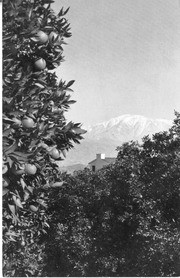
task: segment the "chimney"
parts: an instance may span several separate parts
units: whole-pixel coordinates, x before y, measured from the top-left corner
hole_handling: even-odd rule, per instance
[[[96,159],[105,159],[105,154],[103,154],[99,153],[101,154],[96,154]]]

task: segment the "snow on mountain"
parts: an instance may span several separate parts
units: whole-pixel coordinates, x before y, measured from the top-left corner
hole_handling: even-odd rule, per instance
[[[173,122],[165,119],[153,119],[147,118],[143,116],[137,115],[132,115],[126,114],[109,120],[109,121],[96,124],[92,126],[84,127],[88,132],[84,135],[84,140],[82,140],[80,145],[75,145],[75,148],[69,151],[67,157],[64,161],[60,162],[60,166],[64,166],[76,164],[80,163],[87,165],[89,161],[93,160],[96,156],[96,153],[104,153],[108,156],[116,157],[117,153],[116,148],[121,145],[125,142],[132,140],[136,140],[140,141],[145,135],[151,135],[161,131],[169,130]]]
[[[171,121],[163,119],[150,119],[143,116],[137,115],[132,115],[126,114],[128,115],[123,115],[116,118],[114,118],[106,122],[100,123],[90,127],[87,127],[87,137],[85,138],[92,139],[96,136],[96,140],[98,140],[103,138],[107,138],[114,140],[121,140],[125,141],[130,140],[137,140],[141,139],[144,135],[151,134],[164,130],[168,130],[172,123]]]

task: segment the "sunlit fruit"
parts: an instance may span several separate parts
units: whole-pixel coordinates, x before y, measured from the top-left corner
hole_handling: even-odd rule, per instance
[[[24,164],[19,164],[13,163],[11,170],[13,174],[17,175],[21,175],[24,174]]]
[[[38,43],[43,44],[47,43],[48,39],[48,35],[44,32],[40,30],[40,31],[37,32],[35,36],[36,39]]]
[[[50,100],[49,102],[49,106],[54,106],[54,101]]]
[[[24,247],[25,245],[25,241],[21,241],[21,246]]]
[[[22,126],[25,128],[30,129],[28,128],[33,128],[34,126],[34,122],[32,118],[27,117],[23,119],[22,122]]]
[[[61,41],[61,39],[58,34],[52,31],[49,35],[49,40],[50,44],[57,45],[59,45]]]
[[[4,174],[8,171],[8,167],[6,163],[5,165],[3,162],[2,169],[2,174]]]
[[[46,67],[46,62],[43,58],[39,58],[41,59],[36,60],[34,64],[34,65],[37,70],[44,70]]]
[[[38,211],[38,207],[34,206],[35,205],[30,205],[30,210],[33,212],[37,212]]]
[[[61,186],[65,183],[62,181],[60,182],[56,182],[51,185],[51,187],[55,188],[59,187],[63,187]]]
[[[10,181],[7,177],[4,177],[3,180],[3,187],[7,187],[9,185]]]
[[[35,175],[37,170],[37,167],[33,164],[25,164],[25,173],[28,175]]]
[[[60,151],[59,153],[58,149],[55,148],[51,150],[49,154],[50,154],[50,156],[54,159],[58,159],[60,156]]]

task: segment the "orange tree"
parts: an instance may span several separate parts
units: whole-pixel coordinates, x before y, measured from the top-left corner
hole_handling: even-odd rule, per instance
[[[45,236],[45,257],[43,271],[44,276],[63,277],[69,276],[104,277],[129,277],[134,276],[155,277],[180,276],[179,246],[180,208],[180,116],[177,112],[172,128],[167,132],[155,133],[152,138],[144,137],[142,144],[135,142],[128,142],[119,147],[116,162],[103,168],[96,172],[92,172],[88,169],[78,172],[72,176],[63,174],[67,184],[51,191],[51,202],[48,207],[48,213],[54,216],[49,220],[50,228]]]
[[[74,81],[59,81],[54,71],[63,61],[63,46],[71,35],[69,24],[65,16],[68,11],[63,9],[56,15],[51,8],[52,0],[5,0],[3,4],[3,235],[4,275],[12,276],[40,275],[38,265],[42,263],[43,249],[38,247],[38,240],[42,233],[46,233],[49,226],[46,212],[49,193],[54,188],[62,185],[63,181],[58,169],[57,162],[61,160],[66,156],[66,152],[82,139],[82,135],[85,131],[81,129],[80,124],[66,121],[64,114],[75,101],[71,99],[72,85]]]

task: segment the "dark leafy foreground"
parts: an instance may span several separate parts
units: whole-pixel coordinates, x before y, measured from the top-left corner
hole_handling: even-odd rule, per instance
[[[5,254],[11,258],[10,264],[6,264],[5,270],[10,272],[15,268],[15,276],[46,276],[50,277],[73,276],[180,276],[180,263],[179,259],[180,243],[179,231],[180,223],[180,114],[176,113],[173,127],[167,132],[155,134],[152,139],[148,137],[144,138],[142,146],[135,142],[129,142],[118,148],[118,154],[116,163],[108,166],[94,173],[87,169],[75,173],[74,176],[61,173],[62,179],[67,181],[62,186],[49,190],[48,196],[46,215],[49,225],[44,235],[25,247],[19,247],[13,242]],[[33,230],[34,234],[38,231]]]
[[[41,240],[45,242],[45,264],[42,274],[49,276],[180,276],[180,263],[179,259],[180,243],[179,233],[180,223],[180,122],[180,114],[176,113],[176,117],[173,127],[167,132],[155,134],[152,139],[145,137],[142,146],[135,142],[127,143],[118,148],[119,153],[115,163],[95,173],[91,172],[87,169],[77,173],[73,176],[66,176],[67,185],[51,193],[48,212],[51,216],[51,222],[48,234]]]
[[[66,121],[65,113],[75,101],[71,99],[73,80],[67,81],[59,80],[55,72],[64,60],[63,47],[67,44],[66,40],[71,37],[70,25],[65,17],[69,9],[61,8],[59,12],[55,14],[51,7],[53,0],[3,0],[3,7],[3,124],[3,212],[3,276],[39,276],[43,265],[44,251],[38,242],[41,237],[49,228],[49,221],[52,216],[46,213],[49,201],[49,195],[55,186],[60,186],[63,182],[56,162],[62,160],[66,157],[67,151],[73,147],[75,143],[80,143],[85,130],[81,129],[81,124]]]

